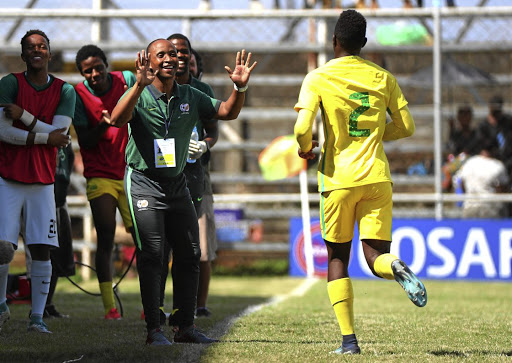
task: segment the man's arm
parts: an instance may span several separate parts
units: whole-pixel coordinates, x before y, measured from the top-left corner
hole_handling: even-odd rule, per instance
[[[312,133],[313,124],[316,117],[316,112],[303,108],[299,110],[298,116],[294,128],[294,133],[299,146],[298,154],[301,158],[310,160],[315,158],[317,156],[313,153],[313,149],[319,145],[318,141],[312,139],[313,136]]]
[[[82,126],[74,125],[75,130],[81,146],[85,149],[92,149],[96,147],[99,141],[103,135],[111,125],[103,119],[110,119],[110,114],[108,114],[108,111],[104,110],[104,115],[101,122],[92,128]]]
[[[218,140],[219,135],[218,122],[216,121],[211,121],[206,123],[205,124],[204,122],[203,127],[205,131],[205,135],[203,140],[208,144],[208,148],[210,149],[215,145]]]
[[[299,146],[302,151],[308,151],[312,149],[312,131],[313,125],[316,115],[313,111],[304,108],[299,110],[298,116],[294,128],[294,133]]]
[[[136,105],[137,101],[142,93],[145,87],[137,82],[136,85],[129,89],[129,90],[119,101],[112,112],[110,120],[110,125],[120,128],[127,124],[132,118],[132,115]]]
[[[411,114],[407,106],[406,106],[391,114],[391,119],[392,121],[386,124],[384,133],[383,137],[383,141],[388,141],[395,140],[403,138],[408,137],[414,134],[415,130],[415,124]]]
[[[242,52],[237,52],[236,61],[236,65],[234,70],[227,66],[225,68],[234,84],[234,89],[232,92],[230,97],[224,102],[222,102],[217,112],[213,117],[214,118],[220,120],[232,120],[237,118],[243,106],[245,99],[245,91],[247,90],[250,74],[257,64],[255,61],[249,68],[252,54],[249,52],[245,61],[246,52],[243,49]]]
[[[19,120],[25,124],[29,130],[35,133],[49,133],[58,129],[66,129],[62,132],[66,134],[72,121],[71,117],[63,115],[55,115],[53,119],[52,124],[48,124],[38,119],[27,111],[15,104],[0,104],[0,110],[3,110],[5,117],[11,120]]]
[[[110,115],[106,109],[103,112],[102,120],[94,127],[90,128],[87,114],[83,103],[79,95],[77,93],[77,99],[74,119],[73,124],[81,147],[88,149],[95,148],[103,135],[110,126],[109,122],[110,120]]]
[[[58,147],[62,147],[67,146],[70,142],[70,136],[63,134],[64,129],[55,129],[48,133],[35,133],[20,129],[13,126],[13,121],[5,116],[4,112],[0,111],[0,140],[7,143],[17,145],[24,145],[43,144]]]

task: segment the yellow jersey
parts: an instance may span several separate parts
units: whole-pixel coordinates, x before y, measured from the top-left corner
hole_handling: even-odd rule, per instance
[[[386,112],[392,114],[407,106],[407,102],[393,75],[377,65],[358,56],[347,56],[334,59],[309,73],[304,79],[295,109],[298,113],[302,108],[316,113],[320,108],[325,137],[318,169],[318,188],[320,192],[382,182],[391,181],[389,166],[382,142],[386,124]]]

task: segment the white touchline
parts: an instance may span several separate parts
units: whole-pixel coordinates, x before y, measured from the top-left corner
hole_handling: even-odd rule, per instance
[[[299,297],[304,295],[319,279],[315,278],[306,278],[302,283],[293,290],[287,294],[275,296],[271,298],[267,301],[263,303],[249,306],[239,314],[233,318],[233,319],[230,323],[231,325],[237,320],[242,317],[249,315],[262,309],[266,307],[276,305],[292,297]]]
[[[292,297],[298,297],[302,296],[309,291],[309,289],[320,279],[313,277],[307,277],[297,287],[287,294],[273,297],[267,300],[266,302],[249,306],[239,313],[224,319],[213,327],[208,333],[212,336],[219,338],[225,335],[238,320],[242,318],[258,311],[266,307],[276,305]],[[185,361],[199,361],[202,353],[209,345],[203,345],[200,347],[191,344],[190,347],[185,347],[183,351],[183,357],[186,357]]]

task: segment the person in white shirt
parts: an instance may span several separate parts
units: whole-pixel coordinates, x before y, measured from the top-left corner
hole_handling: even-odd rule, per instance
[[[484,139],[479,142],[481,149],[480,153],[469,158],[458,171],[457,175],[462,182],[462,186],[465,193],[473,195],[483,196],[491,194],[506,192],[509,186],[509,178],[505,166],[502,161],[498,160],[495,156],[498,151],[498,145],[494,139]],[[506,216],[506,205],[501,202],[492,202],[475,199],[465,201],[463,207],[463,216],[466,218],[501,218]]]

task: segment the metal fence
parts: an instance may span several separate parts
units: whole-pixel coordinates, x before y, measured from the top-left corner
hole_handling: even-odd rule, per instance
[[[62,0],[58,1],[28,1],[25,9],[8,7],[6,1],[0,1],[0,74],[19,69],[20,39],[28,29],[40,28],[49,34],[53,52],[62,55],[62,64],[71,63],[77,50],[84,44],[94,43],[109,52],[110,61],[131,61],[137,51],[145,47],[149,41],[177,32],[188,35],[193,45],[207,60],[205,81],[213,85],[216,93],[222,95],[229,86],[229,80],[223,73],[223,64],[232,60],[229,54],[244,48],[254,52],[260,64],[251,82],[253,88],[247,106],[231,130],[233,137],[218,145],[218,154],[240,152],[241,158],[254,164],[258,152],[279,132],[290,133],[295,119],[293,108],[303,76],[312,65],[325,63],[332,55],[331,42],[332,29],[340,10],[267,9],[257,12],[245,10],[212,10],[207,12],[191,9],[160,8],[128,9],[117,8],[113,2],[103,1],[82,2]],[[478,7],[360,10],[368,19],[368,42],[364,55],[381,62],[396,75],[409,102],[417,124],[417,135],[410,139],[387,145],[386,149],[399,154],[407,161],[425,154],[433,164],[432,174],[423,177],[417,193],[410,189],[402,192],[399,187],[394,200],[408,208],[417,209],[418,215],[429,215],[441,218],[451,213],[446,207],[468,196],[442,193],[440,168],[443,161],[443,143],[446,137],[446,118],[452,115],[458,102],[467,101],[475,105],[475,123],[487,113],[485,102],[494,93],[503,94],[508,108],[511,103],[512,41],[509,35],[512,24],[512,6]],[[214,162],[215,181],[232,184],[237,193],[232,195],[221,190],[216,196],[217,201],[224,203],[240,202],[249,203],[274,202],[283,198],[294,200],[294,192],[279,184],[273,194],[257,193],[247,185],[263,185],[256,167],[242,167],[243,159],[233,167],[226,167],[226,162]],[[441,63],[449,58],[492,74],[495,81],[491,84],[474,82],[442,84]],[[419,44],[385,44],[381,38],[383,29],[400,29],[420,27],[426,31],[426,41]],[[71,83],[81,82],[81,77],[72,69],[64,69],[57,74]],[[398,186],[411,184],[403,169],[397,168]],[[431,78],[418,81],[415,74],[431,66]],[[512,194],[504,194],[494,199],[511,202]],[[312,185],[311,198],[313,204],[317,197]],[[243,135],[245,128],[251,129],[250,136]],[[286,208],[291,214],[295,213],[293,208]],[[225,125],[225,136],[230,131]]]

